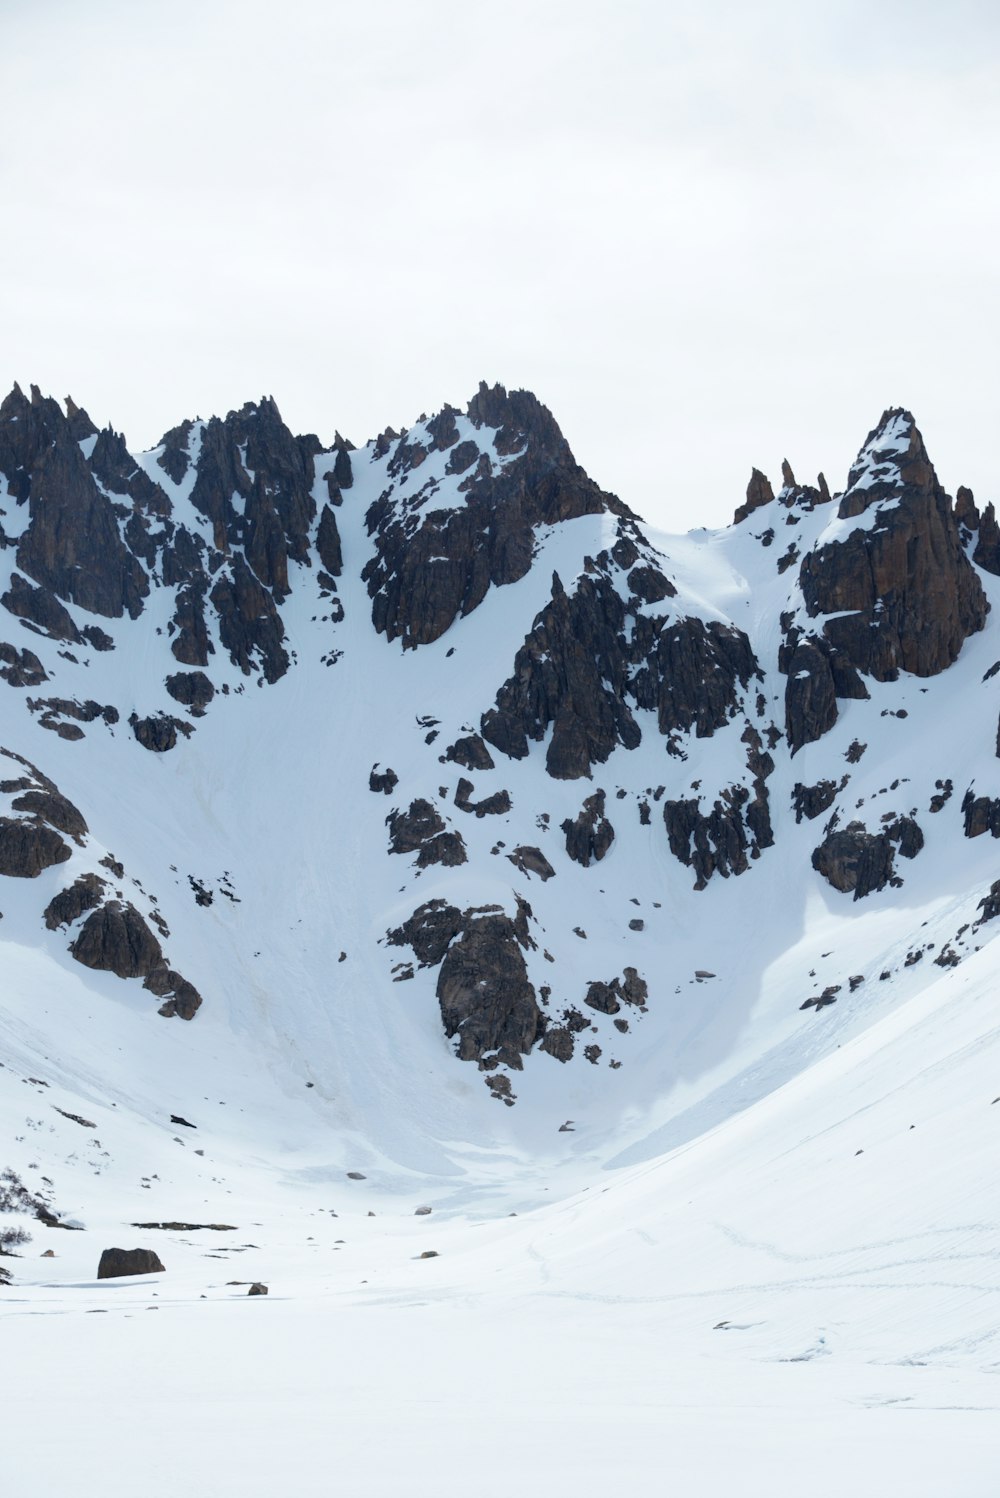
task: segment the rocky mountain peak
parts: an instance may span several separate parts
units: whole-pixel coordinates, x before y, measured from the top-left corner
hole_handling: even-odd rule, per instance
[[[841,499],[839,510],[840,518],[849,518],[863,513],[873,505],[887,499],[914,498],[920,495],[928,496],[939,490],[936,474],[927,454],[922,437],[910,412],[901,408],[891,408],[883,413],[879,423],[868,435],[849,473],[847,487]]]

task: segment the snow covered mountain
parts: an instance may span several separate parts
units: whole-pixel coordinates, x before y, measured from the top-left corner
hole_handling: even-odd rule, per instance
[[[425,1198],[462,1225],[614,1182],[615,1219],[578,1194],[569,1220],[541,1217],[566,1281],[652,1287],[663,1269],[642,1256],[668,1209],[685,1219],[679,1281],[752,1284],[764,1237],[785,1235],[791,1256],[850,1254],[857,1155],[881,1147],[868,1176],[874,1239],[939,1234],[976,1272],[956,1293],[954,1343],[995,1373],[999,1347],[976,1332],[981,1300],[998,1289],[989,1215],[979,1201],[998,1123],[992,938],[1000,931],[1000,637],[1000,526],[965,490],[943,492],[910,413],[890,409],[865,440],[841,491],[798,483],[785,463],[778,493],[756,468],[731,528],[663,538],[579,469],[548,410],[530,394],[482,386],[462,412],[450,407],[360,447],[291,434],[271,399],[211,421],[184,421],[144,455],[67,403],[14,389],[0,407],[0,708],[1,1112],[12,1223],[89,1228],[54,1236],[84,1281],[96,1238],[135,1223],[319,1221],[335,1232],[349,1170],[359,1216]],[[870,1334],[878,1354],[927,1351],[934,1319],[921,1289],[899,1287],[901,1323]],[[466,1278],[535,1251],[507,1227],[495,1229]],[[173,1232],[192,1295],[205,1249]],[[877,1281],[867,1268],[852,1285],[867,1317]]]

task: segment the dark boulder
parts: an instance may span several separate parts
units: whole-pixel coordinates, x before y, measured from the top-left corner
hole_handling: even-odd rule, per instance
[[[201,716],[214,697],[215,689],[210,679],[201,671],[174,673],[166,678],[165,686],[168,693],[175,701],[191,709],[194,715]]]
[[[853,892],[855,901],[882,889],[888,884],[900,882],[895,874],[894,856],[897,851],[904,857],[914,858],[924,845],[923,834],[917,823],[908,817],[898,817],[877,834],[869,833],[860,822],[853,822],[841,831],[831,830],[813,853],[812,865],[834,888],[843,893]]]
[[[129,719],[136,740],[146,749],[156,753],[167,752],[176,746],[179,733],[187,738],[193,730],[190,725],[169,715],[159,714],[140,719],[134,715]]]
[[[555,876],[555,871],[539,848],[528,845],[519,845],[507,857],[519,870],[527,875],[535,874],[544,882]]]
[[[102,1252],[97,1274],[97,1280],[165,1272],[165,1267],[154,1251],[141,1248],[126,1250],[119,1248],[109,1248]]]
[[[489,770],[495,768],[495,763],[479,733],[459,738],[446,749],[445,756],[448,761],[456,763],[469,770]]]
[[[378,763],[372,767],[369,779],[369,788],[372,792],[390,795],[398,783],[398,777],[392,769],[387,767],[383,772],[379,770]]]
[[[70,949],[75,960],[92,969],[109,971],[123,979],[147,976],[164,961],[160,945],[143,918],[133,906],[116,900],[101,906],[88,916]]]

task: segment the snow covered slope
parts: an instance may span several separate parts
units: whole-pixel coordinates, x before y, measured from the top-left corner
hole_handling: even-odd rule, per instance
[[[550,415],[532,396],[483,387],[471,401],[357,448],[289,434],[272,401],[176,429],[138,459],[80,410],[16,391],[0,407],[1,766],[0,795],[0,1097],[11,1226],[33,1232],[0,1303],[29,1390],[72,1334],[110,1374],[124,1356],[171,1367],[194,1338],[200,1370],[167,1385],[191,1413],[216,1385],[215,1335],[247,1351],[231,1384],[243,1414],[162,1467],[159,1491],[211,1464],[261,1418],[259,1368],[283,1366],[282,1411],[297,1440],[241,1473],[240,1492],[275,1492],[290,1461],[306,1489],[322,1459],[302,1381],[349,1409],[354,1372],[315,1349],[316,1317],[375,1374],[397,1338],[438,1349],[423,1375],[408,1351],[385,1395],[426,1460],[426,1491],[503,1491],[514,1475],[547,1491],[598,1492],[609,1466],[651,1489],[664,1418],[689,1490],[713,1492],[702,1463],[711,1422],[732,1419],[735,1453],[717,1483],[744,1474],[748,1491],[796,1491],[833,1423],[862,1447],[827,1440],[815,1493],[856,1479],[864,1441],[918,1492],[992,1493],[998,1467],[976,1411],[996,1407],[996,1016],[1000,540],[992,510],[943,494],[910,414],[891,410],[864,443],[842,494],[755,475],[732,528],[661,538],[579,470]],[[508,1420],[545,1407],[573,1454],[557,1464],[540,1433],[503,1466],[483,1461],[487,1405]],[[158,1249],[167,1265],[139,1343],[124,1322],[154,1301],[150,1280],[94,1281],[100,1249],[127,1238]],[[340,1431],[353,1492],[397,1492],[399,1466],[372,1451],[357,1412]],[[779,1485],[754,1428],[756,1399],[799,1416]],[[59,1419],[82,1442],[95,1408],[59,1381]],[[933,1451],[961,1436],[972,1465],[948,1486]],[[455,1366],[477,1370],[491,1394],[449,1393]],[[152,1405],[136,1423],[136,1447],[163,1434]],[[49,1487],[69,1479],[70,1463],[49,1452]],[[272,1284],[268,1302],[241,1303],[254,1278]]]

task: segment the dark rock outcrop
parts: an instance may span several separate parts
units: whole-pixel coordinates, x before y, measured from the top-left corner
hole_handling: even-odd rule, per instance
[[[159,1015],[170,1018],[175,1016],[190,1021],[202,1004],[202,996],[194,985],[171,968],[163,960],[156,964],[145,978],[143,986],[158,997],[164,1000],[158,1011]]]
[[[85,873],[77,878],[74,883],[55,895],[44,912],[45,926],[51,930],[72,924],[82,915],[100,905],[107,886],[106,881],[92,873]]]
[[[75,960],[92,969],[112,972],[122,979],[146,977],[164,962],[159,942],[142,916],[130,903],[114,900],[99,907],[88,916],[70,949]]]
[[[967,838],[975,838],[988,831],[995,838],[1000,836],[1000,798],[976,797],[970,788],[966,793],[961,804],[964,823],[964,833]]]
[[[645,1009],[648,993],[648,985],[633,966],[625,967],[622,977],[616,977],[609,982],[594,981],[590,983],[584,1001],[587,1006],[607,1015],[619,1014],[622,1004]]]
[[[42,396],[33,385],[29,401],[16,386],[0,407],[0,467],[18,498],[27,500],[30,520],[17,546],[17,567],[42,588],[93,613],[109,617],[138,616],[150,585],[144,568],[123,541],[114,504],[97,484],[66,416],[55,401]]]
[[[628,513],[615,497],[602,492],[576,463],[550,412],[529,392],[482,386],[469,404],[468,417],[497,456],[492,460],[487,452],[463,453],[464,444],[453,447],[450,462],[454,473],[476,461],[475,470],[463,482],[464,502],[459,508],[435,509],[429,496],[423,506],[414,498],[402,503],[390,487],[368,511],[367,526],[375,541],[375,554],[364,570],[376,629],[411,648],[437,640],[457,617],[470,615],[492,587],[518,582],[531,565],[536,528],[604,510]],[[427,447],[408,436],[400,437],[388,466],[389,476],[397,478],[421,464],[428,451],[451,446],[452,427],[436,418],[438,434]],[[506,465],[498,460],[518,454]],[[387,434],[384,452],[393,445]]]
[[[509,793],[505,790],[501,790],[477,801],[471,799],[474,788],[471,782],[463,777],[459,780],[455,796],[455,805],[461,810],[473,814],[480,819],[487,815],[507,814],[511,809],[511,801]]]
[[[373,792],[391,795],[398,783],[398,777],[392,768],[387,767],[384,771],[380,771],[377,764],[372,767],[369,779],[369,789]]]
[[[469,770],[489,770],[495,768],[495,763],[479,733],[458,738],[445,752],[446,760],[456,763]]]
[[[436,989],[446,1035],[458,1038],[459,1059],[478,1061],[493,1052],[502,1063],[516,1068],[542,1032],[545,1023],[527,974],[523,951],[535,946],[528,929],[531,907],[518,896],[513,918],[498,906],[474,907],[462,911],[442,900],[433,900],[420,907],[403,926],[387,934],[391,945],[410,945],[422,967],[440,965]]]
[[[739,524],[756,510],[773,501],[774,495],[770,482],[760,470],[753,468],[747,488],[745,502],[735,510],[733,525]]]
[[[567,819],[560,825],[566,840],[566,851],[569,857],[586,869],[592,862],[600,862],[610,849],[615,837],[614,828],[604,813],[605,801],[605,791],[599,790],[584,801],[582,808],[575,819]]]
[[[58,792],[49,781],[44,788],[32,788],[25,791],[12,802],[12,809],[30,815],[33,820],[43,822],[70,836],[80,845],[88,832],[87,823],[76,806]]]
[[[387,933],[387,938],[392,945],[409,945],[422,966],[436,966],[441,962],[451,942],[464,927],[465,918],[459,909],[437,898],[419,907],[403,926]]]
[[[865,517],[863,523],[802,558],[799,581],[807,615],[819,623],[819,633],[804,637],[801,627],[791,629],[779,663],[788,676],[786,711],[789,742],[793,750],[822,736],[837,717],[835,697],[867,695],[858,672],[877,681],[894,681],[902,669],[924,678],[940,673],[954,662],[966,638],[983,627],[988,607],[979,579],[963,551],[956,518],[936,476],[911,415],[897,408],[886,412],[877,428],[870,434],[852,470],[837,513],[842,521]]]
[[[36,687],[49,679],[39,659],[33,652],[26,648],[20,650],[8,643],[0,642],[0,677],[13,687]]]
[[[390,832],[390,852],[404,854],[417,852],[417,866],[422,868],[439,863],[445,866],[457,866],[467,862],[467,854],[460,834],[446,829],[446,825],[433,804],[422,798],[416,798],[405,813],[394,809],[385,820]]]
[[[520,1066],[520,1056],[529,1052],[541,1032],[542,1018],[524,961],[523,950],[533,945],[527,923],[531,908],[518,897],[516,916],[512,918],[498,909],[467,911],[462,932],[448,947],[438,975],[437,992],[446,1035],[458,1039],[458,1058],[477,1061],[488,1052],[496,1052],[507,1065]]]
[[[215,695],[215,689],[210,679],[201,671],[175,673],[166,678],[165,686],[168,693],[175,701],[189,708],[194,716],[202,716]]]
[[[642,738],[632,707],[655,712],[659,733],[669,736],[694,730],[698,737],[707,737],[726,724],[738,705],[739,693],[760,670],[745,634],[722,623],[644,614],[637,604],[630,613],[615,585],[613,553],[603,553],[568,596],[557,574],[553,578],[552,600],[537,617],[532,630],[515,658],[512,676],[498,691],[495,706],[482,716],[482,736],[505,756],[524,758],[530,740],[540,741],[552,727],[545,767],[554,778],[571,779],[590,775],[593,764],[604,762],[616,746],[635,749]]]
[[[151,1250],[139,1248],[128,1250],[117,1248],[109,1248],[102,1252],[97,1273],[97,1280],[165,1272],[165,1267],[155,1252]]]
[[[804,818],[812,820],[828,809],[846,783],[846,775],[840,783],[830,780],[821,780],[811,787],[798,782],[793,787],[792,802],[797,824]]]
[[[853,892],[855,901],[890,884],[899,882],[894,869],[894,855],[897,850],[903,857],[912,858],[923,848],[923,834],[917,823],[908,817],[898,817],[878,833],[871,833],[859,822],[853,822],[842,830],[830,830],[812,856],[812,865],[834,888],[843,893]]]
[[[16,571],[11,574],[10,583],[0,602],[11,614],[25,622],[37,632],[51,638],[75,644],[82,643],[82,637],[66,608],[48,588],[32,585]]]
[[[191,725],[163,713],[139,719],[135,714],[129,719],[136,740],[146,749],[158,753],[167,752],[175,747],[179,734],[187,738],[192,731]]]
[[[544,882],[555,876],[555,871],[539,848],[527,845],[519,845],[507,857],[519,870],[527,875],[535,874]]]
[[[0,817],[0,874],[22,878],[35,878],[46,868],[70,859],[71,849],[57,832],[42,823]]]
[[[272,594],[259,582],[240,555],[233,555],[230,575],[220,575],[209,595],[219,617],[219,637],[236,665],[248,676],[255,667],[269,684],[279,680],[289,668],[289,657],[283,645],[284,628]],[[206,659],[192,663],[205,665]]]

